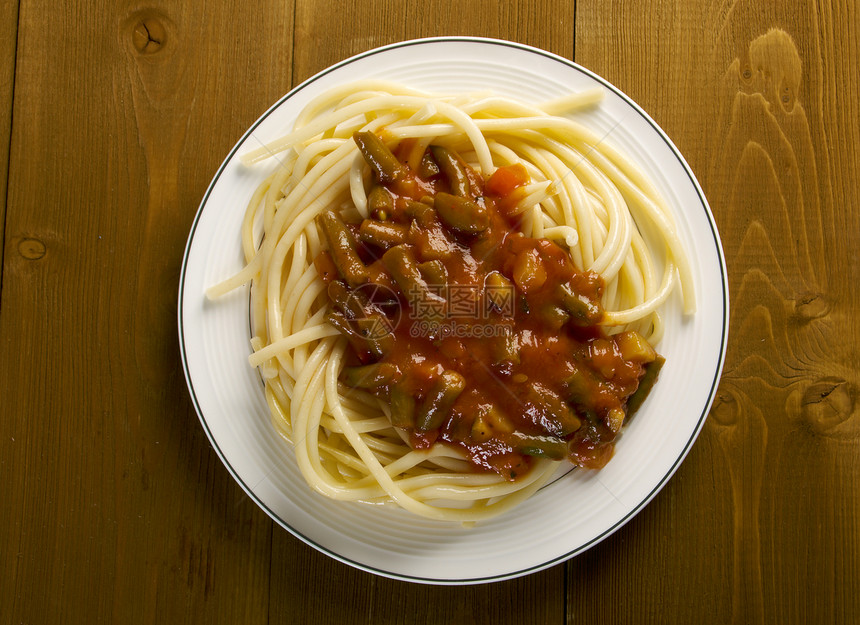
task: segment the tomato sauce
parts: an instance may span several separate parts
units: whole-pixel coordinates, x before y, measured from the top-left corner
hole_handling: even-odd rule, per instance
[[[431,399],[442,372],[454,372],[462,382],[452,403],[436,427],[421,427],[421,420],[399,420],[416,450],[442,442],[462,449],[478,470],[495,472],[512,480],[528,469],[535,457],[566,458],[580,467],[601,468],[612,456],[613,444],[626,417],[628,399],[636,392],[645,371],[657,356],[642,338],[626,333],[610,338],[601,326],[603,281],[596,273],[578,270],[571,261],[569,252],[553,241],[526,236],[521,230],[521,219],[513,209],[530,179],[523,165],[498,168],[487,180],[460,161],[460,172],[447,171],[436,161],[453,157],[428,150],[420,155],[421,168],[407,167],[407,174],[382,186],[385,194],[370,219],[396,232],[405,257],[422,271],[408,293],[386,254],[388,244],[362,236],[366,225],[348,224],[370,280],[385,287],[384,292],[398,300],[398,315],[379,357],[354,346],[353,361],[359,364],[382,363],[393,365],[394,376],[372,389],[379,397],[390,400],[394,388],[412,398],[417,411]],[[445,219],[446,206],[433,202],[437,195],[450,193],[457,184],[481,229],[476,232],[457,215]],[[414,142],[402,141],[394,153],[401,163],[419,162]],[[367,305],[391,311],[391,302],[377,301]],[[321,262],[329,274],[331,263]]]

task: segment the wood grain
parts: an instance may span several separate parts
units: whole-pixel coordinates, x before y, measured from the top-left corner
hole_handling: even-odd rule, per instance
[[[573,55],[573,30],[574,2],[557,3],[550,0],[518,0],[499,4],[491,0],[474,0],[467,2],[452,0],[433,0],[395,5],[385,0],[366,0],[358,4],[348,20],[343,20],[343,7],[340,3],[322,0],[298,0],[296,6],[295,77],[298,82],[345,58],[372,48],[408,39],[457,35],[501,38],[539,47],[569,58]]]
[[[846,187],[842,174],[850,169],[851,134],[856,142],[857,84],[840,79],[846,59],[832,44],[831,33],[821,32],[815,5],[796,17],[809,28],[760,28],[734,44],[738,53],[718,85],[729,131],[717,139],[722,151],[713,176],[720,189],[714,195],[729,208],[721,226],[729,234],[726,249],[742,272],[735,272],[734,334],[745,348],[729,354],[720,400],[715,407],[715,429],[729,467],[735,500],[734,621],[759,622],[796,618],[805,621],[837,622],[858,609],[856,594],[846,597],[846,588],[857,587],[860,562],[858,527],[857,487],[852,477],[858,458],[858,326],[851,312],[857,310],[857,210],[857,188]],[[801,601],[791,583],[797,580],[821,601]],[[738,441],[754,441],[757,461],[750,463]],[[831,15],[833,26],[849,23],[852,15]],[[845,99],[845,109],[823,105]],[[849,196],[837,199],[833,191],[838,187]],[[757,181],[750,195],[747,180]],[[801,39],[791,31],[813,34]]]
[[[856,78],[860,16],[851,0],[788,2],[648,0],[644,2],[520,0],[504,3],[437,0],[400,5],[374,0],[345,5],[327,0],[237,3],[0,0],[0,324],[0,623],[521,623],[851,623],[860,615],[860,489],[855,478],[860,456],[860,324],[860,258],[857,248],[860,225],[860,83]],[[575,60],[609,79],[643,106],[678,145],[702,184],[723,237],[733,306],[729,350],[717,400],[701,436],[674,478],[647,508],[614,536],[564,565],[509,582],[465,587],[422,586],[375,577],[323,556],[271,522],[231,479],[207,440],[187,397],[176,337],[177,282],[186,235],[203,193],[220,162],[248,126],[288,89],[334,62],[376,46],[409,38],[458,34],[498,37],[534,45]]]
[[[0,0],[0,224],[5,224],[6,202],[9,162],[9,144],[11,135],[14,79],[16,56],[18,9],[18,0]],[[0,259],[3,258],[5,237],[0,237]],[[0,273],[0,296],[2,296],[2,273]]]
[[[349,568],[317,552],[307,549],[295,549],[288,535],[278,532],[273,538],[272,586],[279,589],[278,595],[272,597],[270,618],[275,622],[298,623],[351,623],[369,625],[430,625],[438,623],[454,623],[461,625],[508,623],[562,623],[564,619],[564,596],[563,567],[557,567],[519,579],[489,584],[465,586],[441,586],[421,585],[383,578]],[[316,591],[317,580],[326,580],[336,588],[336,600],[328,593]],[[304,571],[306,575],[296,576],[296,571]]]
[[[856,594],[846,590],[858,586],[858,492],[852,476],[858,459],[858,326],[850,311],[857,311],[858,233],[856,144],[857,83],[847,77],[858,50],[854,43],[837,50],[858,20],[846,3],[761,8],[760,3],[739,2],[716,4],[660,2],[643,3],[639,10],[615,11],[601,3],[577,3],[577,59],[611,79],[644,106],[676,141],[698,175],[715,213],[728,259],[732,308],[730,347],[719,396],[701,438],[674,480],[648,509],[604,547],[570,563],[572,582],[587,580],[597,569],[603,595],[615,588],[635,588],[635,595],[656,598],[639,605],[621,601],[610,606],[610,622],[719,622],[723,623],[842,622],[857,611]],[[569,619],[594,612],[584,600],[570,602]],[[665,534],[638,531],[640,526],[665,528]],[[618,32],[619,46],[598,35]]]
[[[2,571],[0,602],[4,622],[190,622],[194,621],[259,622],[266,618],[271,522],[241,494],[209,446],[189,405],[179,362],[175,318],[179,266],[189,226],[210,177],[237,137],[289,83],[290,49],[273,50],[265,41],[288,39],[291,14],[281,3],[251,9],[237,22],[229,12],[205,12],[202,5],[166,3],[131,9],[109,2],[25,2],[21,4],[6,234],[10,253],[5,263],[0,338],[6,356],[0,377],[4,427]],[[236,46],[251,51],[242,61],[232,61]],[[219,599],[236,594],[244,600],[233,603]]]

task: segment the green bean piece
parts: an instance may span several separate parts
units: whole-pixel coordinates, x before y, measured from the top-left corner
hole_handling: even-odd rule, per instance
[[[636,390],[628,399],[627,404],[628,418],[634,414],[641,406],[657,381],[658,375],[665,362],[664,356],[657,355],[654,361],[648,364]]]
[[[601,383],[591,371],[583,367],[578,367],[573,373],[564,380],[563,385],[566,392],[566,399],[570,402],[584,408],[590,408],[596,395],[601,387]]]
[[[423,226],[429,226],[435,219],[435,212],[432,206],[432,200],[430,200],[430,204],[422,201],[407,201],[405,208],[405,214],[413,219],[419,224]]]
[[[340,280],[333,280],[329,285],[327,289],[328,296],[335,306],[349,318],[363,317],[365,313],[364,305],[366,298],[363,293],[359,290],[354,291],[350,289]]]
[[[390,391],[391,419],[392,425],[396,427],[410,428],[414,426],[415,418],[415,409],[416,403],[414,397],[397,385],[393,385]]]
[[[567,436],[580,428],[581,422],[569,404],[560,396],[553,391],[540,385],[530,385],[527,397],[531,402],[545,407],[548,419],[556,429],[551,433],[560,437]]]
[[[551,436],[545,436],[524,434],[519,432],[513,432],[512,437],[515,448],[522,454],[536,457],[540,457],[555,460],[562,460],[567,454],[567,444],[564,440]]]
[[[412,303],[419,303],[424,309],[432,314],[439,313],[447,305],[445,300],[439,293],[432,291],[421,274],[417,261],[410,245],[398,245],[387,250],[382,257],[382,262],[408,301]]]
[[[395,338],[391,331],[390,322],[380,314],[376,317],[356,319],[348,319],[342,312],[330,311],[326,316],[326,320],[347,339],[357,354],[377,360],[381,359],[391,351]]]
[[[560,297],[562,305],[571,315],[571,320],[575,325],[584,326],[595,325],[603,318],[603,310],[601,305],[597,302],[595,302],[585,296],[575,292],[569,285],[560,285],[556,294]]]
[[[353,322],[357,336],[364,340],[367,351],[376,359],[380,359],[384,357],[392,351],[395,339],[390,321],[380,313],[373,313],[364,318],[356,319]]]
[[[420,406],[416,419],[416,426],[419,431],[427,432],[441,427],[453,408],[454,403],[465,387],[465,379],[458,373],[452,370],[445,370],[434,382],[430,390]]]
[[[343,383],[352,388],[376,389],[394,382],[400,371],[393,363],[383,362],[366,365],[346,367],[341,371],[340,378]]]
[[[427,283],[437,289],[442,289],[447,287],[448,281],[448,276],[447,271],[443,263],[439,260],[433,260],[417,264],[421,274]]]
[[[441,172],[449,182],[449,186],[452,194],[462,197],[470,197],[470,185],[466,166],[456,154],[446,148],[439,146],[431,146],[430,150],[436,163],[437,163]]]
[[[321,214],[319,219],[324,235],[329,247],[330,254],[340,274],[352,288],[367,282],[368,278],[367,268],[358,256],[356,241],[352,233],[339,216],[331,211]]]
[[[465,234],[477,234],[487,229],[489,225],[489,214],[487,208],[468,198],[441,192],[434,197],[434,207],[443,223],[452,229]]]
[[[372,213],[377,215],[380,219],[385,220],[393,213],[394,205],[394,199],[387,189],[383,186],[379,185],[374,185],[368,194],[367,199],[368,210]]]
[[[441,172],[438,164],[433,157],[431,152],[427,149],[424,153],[418,167],[417,172],[418,176],[424,180],[427,180],[439,174]]]
[[[555,331],[560,329],[570,318],[570,316],[566,310],[562,307],[550,304],[544,307],[541,311],[541,318],[546,322],[548,329]]]
[[[446,230],[440,222],[434,218],[432,222],[426,225],[419,225],[417,221],[411,222],[407,240],[415,249],[417,254],[428,260],[442,260],[462,258],[462,248],[455,242],[450,239]]]
[[[326,316],[326,320],[346,338],[356,353],[360,355],[364,354],[369,355],[373,355],[366,341],[357,334],[344,314],[337,311],[330,311]]]
[[[376,175],[380,183],[384,185],[391,184],[405,177],[409,170],[402,164],[378,136],[371,132],[365,131],[354,133],[353,138],[366,161]]]
[[[384,249],[406,242],[408,231],[408,225],[402,224],[365,219],[360,226],[358,235],[360,240],[366,243],[372,244]]]
[[[375,303],[371,302],[366,293],[360,289],[351,290],[338,281],[333,281],[328,288],[329,297],[351,323],[354,331],[367,340],[381,340],[389,337],[392,333],[391,322],[383,310]]]
[[[414,256],[412,249],[409,245],[398,245],[386,251],[382,257],[382,261],[403,293],[407,294],[415,290],[426,290],[426,284],[421,276],[417,261]]]
[[[348,320],[342,312],[334,311],[330,311],[326,316],[326,320],[340,332],[340,333],[348,338],[355,334],[349,324]]]

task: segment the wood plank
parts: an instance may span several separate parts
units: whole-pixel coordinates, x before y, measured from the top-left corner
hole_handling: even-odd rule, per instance
[[[272,586],[279,589],[280,597],[272,596],[271,612],[273,620],[295,622],[434,623],[440,622],[483,623],[561,622],[563,618],[563,566],[510,582],[462,587],[425,586],[390,580],[352,569],[304,546],[285,532],[276,531],[273,540]],[[365,1],[349,20],[342,20],[342,4],[327,1],[303,0],[296,5],[296,40],[294,75],[300,81],[344,58],[374,47],[406,39],[442,35],[463,34],[510,39],[541,47],[570,58],[572,54],[573,5],[559,6],[552,2],[514,2],[503,6],[484,0],[468,3],[457,3],[439,0],[404,5],[404,11],[391,11],[391,4],[377,0]],[[337,599],[326,593],[316,593],[313,584],[321,578],[337,590]],[[295,571],[304,571],[297,579]]]
[[[276,532],[273,538],[272,587],[278,589],[271,602],[271,618],[273,622],[304,623],[328,623],[433,625],[437,623],[455,623],[459,625],[493,625],[501,623],[562,623],[564,618],[563,565],[515,580],[466,586],[434,586],[388,579],[351,568],[309,548],[295,549],[291,543],[295,541],[286,532]],[[316,586],[322,580],[335,591],[320,591]]]
[[[858,61],[858,15],[847,1],[823,4],[681,3],[658,0],[608,11],[602,1],[577,3],[577,60],[608,78],[638,101],[674,139],[699,177],[717,219],[729,264],[732,303],[731,344],[718,399],[698,443],[672,482],[644,513],[608,542],[569,566],[568,620],[580,621],[596,615],[597,608],[576,589],[587,583],[604,599],[602,618],[615,623],[684,622],[839,622],[858,610],[856,589],[860,559],[856,482],[852,477],[860,454],[857,397],[858,294],[855,286],[860,270],[856,248],[858,225],[858,85],[852,74]]]
[[[17,38],[18,0],[0,0],[0,230],[5,222],[7,182],[8,181],[9,147],[12,123],[12,107]],[[3,259],[5,237],[0,235],[0,259]],[[0,273],[0,304],[2,304],[2,273]]]
[[[265,1],[230,11],[205,11],[201,3],[152,3],[141,9],[100,1],[60,3],[26,0],[21,5],[6,231],[11,252],[4,265],[4,298],[0,329],[5,361],[0,374],[4,500],[0,517],[0,601],[5,622],[257,623],[266,621],[271,521],[242,494],[211,449],[188,400],[177,348],[176,311],[179,267],[189,227],[211,175],[246,127],[289,85],[291,60],[289,43],[293,18],[289,4]]]
[[[517,1],[501,3],[490,0],[474,0],[466,3],[453,0],[436,0],[398,5],[396,10],[392,10],[393,5],[385,0],[367,0],[360,3],[348,19],[343,19],[343,4],[329,0],[300,0],[296,6],[295,79],[299,82],[343,59],[376,47],[414,38],[460,35],[506,39],[542,48],[572,59],[574,3],[560,4],[551,0]]]

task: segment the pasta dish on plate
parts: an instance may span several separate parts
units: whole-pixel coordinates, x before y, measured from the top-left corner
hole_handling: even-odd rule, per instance
[[[545,102],[529,104],[491,93],[430,94],[387,81],[366,80],[329,89],[307,105],[287,135],[242,155],[247,166],[272,158],[278,163],[249,200],[240,234],[246,267],[207,292],[212,299],[250,282],[253,364],[260,370],[274,427],[293,446],[300,471],[311,487],[332,499],[395,504],[424,517],[470,523],[495,516],[523,502],[556,474],[562,464],[597,470],[609,462],[624,424],[644,401],[660,370],[661,309],[676,291],[688,315],[696,309],[691,270],[669,207],[639,167],[596,132],[576,120],[576,112],[600,105],[600,88]]]

